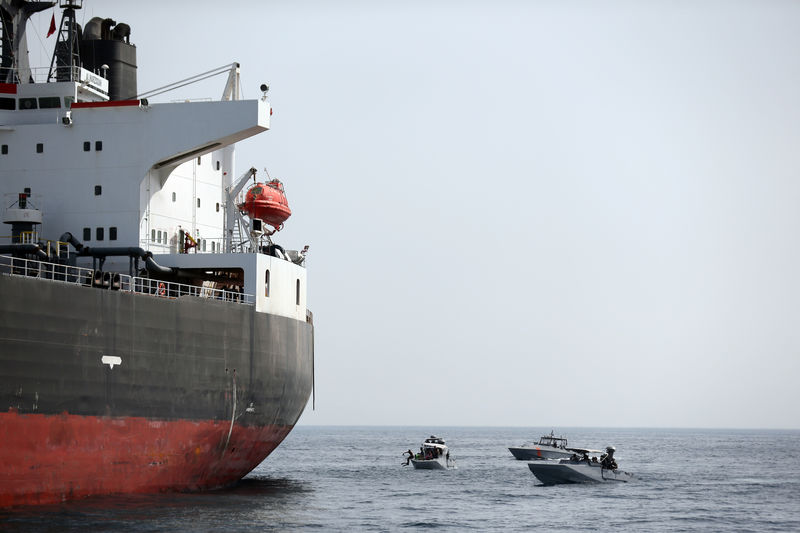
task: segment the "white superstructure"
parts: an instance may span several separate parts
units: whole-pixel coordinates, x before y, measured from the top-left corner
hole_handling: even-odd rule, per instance
[[[41,223],[37,228],[40,239],[55,241],[67,231],[86,247],[138,247],[152,252],[158,264],[218,280],[221,274],[228,275],[235,290],[254,296],[257,310],[306,320],[306,281],[303,257],[295,253],[293,262],[284,257],[264,255],[263,237],[252,237],[246,224],[232,229],[229,220],[240,220],[236,199],[227,194],[235,178],[233,143],[268,130],[272,111],[266,99],[238,100],[239,64],[231,64],[222,101],[150,103],[146,99],[110,100],[105,67],[99,73],[73,66],[73,81],[0,83],[0,191],[5,199],[27,193],[31,206],[41,213]],[[104,269],[126,271],[130,262],[127,256],[103,259]],[[79,266],[92,266],[93,259],[87,256],[76,259]],[[0,243],[12,243],[11,231],[3,231]],[[227,221],[226,210],[237,211]]]

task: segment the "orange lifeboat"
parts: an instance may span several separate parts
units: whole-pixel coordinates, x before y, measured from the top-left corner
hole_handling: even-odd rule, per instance
[[[240,210],[252,218],[258,218],[278,230],[282,228],[284,222],[292,215],[285,194],[283,185],[277,178],[265,183],[257,182],[249,188],[246,194],[244,203],[239,205]]]

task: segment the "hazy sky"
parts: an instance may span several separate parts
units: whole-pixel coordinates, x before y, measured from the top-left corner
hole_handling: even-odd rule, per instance
[[[273,110],[272,130],[238,145],[238,171],[254,166],[282,179],[294,214],[276,240],[293,249],[309,244],[309,300],[316,322],[316,411],[306,408],[301,424],[588,426],[800,428],[800,1],[372,1],[128,2],[87,0],[78,20],[101,16],[130,24],[138,55],[140,93],[236,60],[241,63],[244,97],[258,98],[260,82],[268,82]],[[50,62],[36,47],[52,48],[55,37],[43,39],[52,11],[46,11],[29,30],[32,63]],[[221,97],[224,77],[153,100]]]

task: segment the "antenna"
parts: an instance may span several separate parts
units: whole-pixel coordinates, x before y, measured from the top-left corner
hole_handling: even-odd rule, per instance
[[[63,12],[58,32],[58,39],[55,46],[48,75],[48,82],[54,79],[59,82],[68,81],[75,81],[75,67],[81,66],[76,17],[75,10],[82,8],[82,0],[60,0],[59,7],[63,9]]]

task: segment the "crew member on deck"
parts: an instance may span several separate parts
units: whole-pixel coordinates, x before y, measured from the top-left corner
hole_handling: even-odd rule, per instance
[[[409,464],[411,460],[414,456],[413,452],[410,449],[403,453],[403,455],[404,457],[407,453],[406,461],[404,464],[404,466],[410,465]]]
[[[612,470],[617,470],[618,466],[613,456],[614,456],[615,449],[613,446],[609,446],[605,449],[607,453],[601,456],[601,463],[602,467]]]

